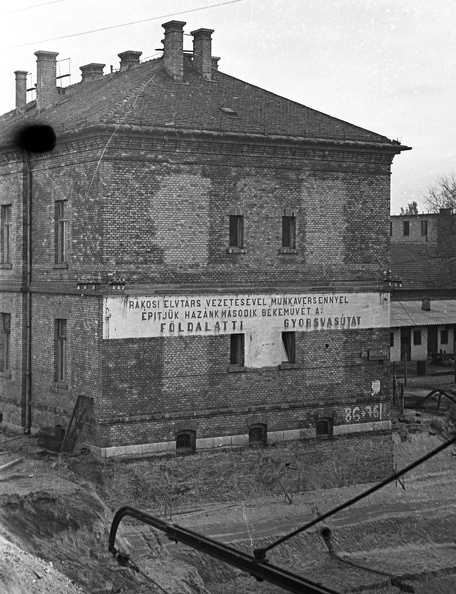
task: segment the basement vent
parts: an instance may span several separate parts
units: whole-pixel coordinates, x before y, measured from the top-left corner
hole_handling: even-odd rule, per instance
[[[237,112],[231,108],[227,107],[220,107],[219,109],[226,115],[229,117],[234,118],[238,118],[239,116]]]
[[[249,429],[249,446],[254,447],[265,447],[267,444],[267,424],[258,423],[250,426]]]
[[[196,449],[196,432],[192,430],[183,430],[176,433],[176,452],[179,454],[191,454],[195,453]]]
[[[321,418],[316,423],[316,438],[329,439],[332,435],[333,431],[332,430],[333,426],[332,419],[328,418]]]

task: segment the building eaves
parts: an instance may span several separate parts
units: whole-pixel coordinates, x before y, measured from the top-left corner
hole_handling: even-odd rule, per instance
[[[312,138],[274,134],[263,134],[246,132],[209,130],[189,128],[179,128],[172,126],[155,126],[135,124],[109,123],[87,119],[67,130],[63,124],[56,130],[69,139],[74,134],[81,135],[88,135],[103,132],[110,134],[116,133],[129,135],[146,135],[173,138],[181,137],[206,139],[207,140],[250,143],[269,145],[273,143],[294,147],[323,148],[356,151],[371,151],[395,154],[408,148],[401,145],[395,145],[365,141],[347,141],[323,138]]]

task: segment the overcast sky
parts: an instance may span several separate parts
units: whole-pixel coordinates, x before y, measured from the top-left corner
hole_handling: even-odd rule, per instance
[[[423,197],[428,186],[441,176],[456,171],[456,2],[451,0],[278,0],[18,0],[0,3],[0,46],[3,50],[0,62],[0,113],[14,109],[14,70],[26,70],[32,73],[29,83],[36,82],[36,50],[59,51],[60,74],[71,72],[71,83],[80,82],[80,66],[92,62],[106,63],[105,74],[119,63],[118,53],[127,50],[143,51],[142,59],[156,55],[163,36],[162,23],[174,19],[186,22],[185,33],[202,27],[213,29],[213,55],[220,56],[219,70],[310,107],[400,141],[414,150],[395,157],[392,169],[392,212],[396,213],[409,202],[416,200],[423,211],[427,208]],[[191,49],[191,37],[185,37],[185,49]],[[105,30],[84,34],[88,31],[109,27]],[[135,21],[143,22],[117,27]]]

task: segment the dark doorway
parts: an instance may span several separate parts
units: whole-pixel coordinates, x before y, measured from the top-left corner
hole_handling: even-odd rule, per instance
[[[411,361],[411,330],[408,326],[407,328],[401,328],[401,361]]]
[[[432,356],[432,354],[434,354],[438,352],[438,327],[436,326],[428,326],[428,342],[427,340],[428,348],[428,356]]]

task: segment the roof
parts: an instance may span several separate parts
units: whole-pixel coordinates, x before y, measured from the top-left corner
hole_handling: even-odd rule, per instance
[[[430,217],[441,217],[443,213],[437,212],[426,212],[428,213],[410,214],[402,214],[390,215],[391,220],[392,219],[399,219],[408,220],[419,219],[423,218],[426,219]]]
[[[434,243],[424,244],[394,244],[392,243],[390,247],[391,261],[391,270],[393,276],[402,278],[402,289],[433,289],[437,290],[455,288],[456,286],[456,280],[455,263],[454,258],[448,257],[438,251],[437,247]]]
[[[452,324],[456,323],[456,300],[431,300],[430,305],[430,311],[423,311],[421,301],[397,301],[391,302],[390,327],[402,327]]]
[[[137,126],[147,126],[160,129],[213,131],[260,135],[266,137],[275,135],[293,138],[372,143],[396,153],[407,148],[383,136],[322,113],[218,71],[215,81],[205,81],[193,67],[190,58],[184,59],[184,83],[175,83],[164,69],[163,58],[144,62],[130,69],[105,75],[101,78],[72,85],[66,88],[64,95],[59,95],[56,104],[38,113],[34,102],[30,103],[21,111],[14,110],[0,117],[0,139],[12,142],[17,128],[29,121],[51,124],[57,132],[79,130],[98,124]],[[223,110],[224,106],[235,111],[238,117]]]

